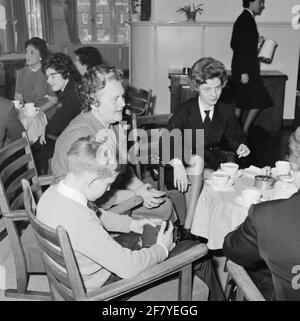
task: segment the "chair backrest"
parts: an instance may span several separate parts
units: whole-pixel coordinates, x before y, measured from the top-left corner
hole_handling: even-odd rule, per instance
[[[234,289],[236,290],[236,301],[245,301],[243,300],[252,301],[265,301],[265,299],[256,286],[246,271],[243,267],[235,263],[230,260],[228,260],[226,264],[226,268],[228,273],[228,277],[225,289],[225,295],[228,301],[229,300]]]
[[[24,195],[24,203],[27,215],[32,226],[37,240],[42,252],[43,261],[45,265],[50,287],[52,299],[57,300],[65,300],[69,301],[76,300],[84,300],[86,297],[86,292],[81,275],[79,271],[77,262],[66,230],[61,226],[59,226],[55,229],[51,228],[44,224],[36,218],[36,210],[33,197],[29,183],[24,179],[22,179],[22,184]]]
[[[137,117],[136,115],[132,115],[132,124],[131,122],[132,135],[131,139],[134,141],[133,150],[134,154],[136,167],[136,171],[138,178],[142,179],[142,173],[141,164],[147,164],[158,168],[158,188],[163,191],[164,187],[164,178],[165,172],[163,164],[159,161],[159,143],[160,133],[163,128],[166,128],[168,121],[173,114],[165,114],[161,115],[155,115],[143,116]],[[138,132],[137,129],[144,129],[144,132]]]
[[[152,91],[150,88],[148,91],[143,89],[131,86],[129,86],[127,90],[125,95],[126,109],[130,111],[132,115],[133,114],[136,114],[137,116],[144,115],[148,115],[152,112],[151,109]]]
[[[0,206],[2,214],[12,212],[10,211],[24,208],[23,203],[21,180],[23,178],[28,180],[34,187],[35,192],[37,192],[39,198],[41,195],[41,188],[39,182],[36,168],[34,162],[29,143],[26,133],[24,131],[21,138],[7,146],[0,151]]]

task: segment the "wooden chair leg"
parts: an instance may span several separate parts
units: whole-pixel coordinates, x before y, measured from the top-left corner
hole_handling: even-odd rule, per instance
[[[11,289],[7,289],[4,293],[7,298],[11,298],[23,300],[45,301],[51,301],[51,298],[50,293],[46,292],[38,291],[26,291],[23,293],[18,292],[18,290]]]
[[[192,275],[193,275],[192,270],[192,264],[189,264],[182,269],[179,274],[179,284],[178,297],[178,301],[191,301],[192,299],[192,280],[193,282]]]

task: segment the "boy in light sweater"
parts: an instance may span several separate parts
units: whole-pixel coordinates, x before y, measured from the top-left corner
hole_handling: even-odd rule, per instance
[[[114,232],[128,233],[128,237],[137,235],[131,232],[142,234],[144,224],[155,225],[153,221],[146,219],[134,219],[128,216],[116,214],[102,210],[99,219],[94,211],[88,207],[88,201],[94,201],[104,194],[110,187],[121,169],[121,165],[117,164],[114,149],[105,142],[98,142],[94,139],[89,137],[83,137],[74,142],[67,154],[67,163],[68,169],[66,177],[57,184],[50,186],[40,199],[37,208],[37,218],[45,224],[53,228],[62,225],[68,232],[86,288],[90,290],[100,287],[109,279],[112,273],[121,278],[129,278],[133,277],[145,269],[166,259],[173,246],[173,226],[171,221],[167,230],[165,221],[162,225],[155,244],[149,248],[144,248],[133,250],[126,248],[119,244],[107,231]]]

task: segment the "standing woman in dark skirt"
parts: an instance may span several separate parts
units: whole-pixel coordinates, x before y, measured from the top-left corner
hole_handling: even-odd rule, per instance
[[[273,102],[267,90],[264,85],[260,76],[260,67],[258,57],[258,48],[263,39],[263,38],[259,36],[255,20],[255,16],[260,15],[265,7],[265,0],[243,0],[243,4],[244,10],[234,24],[231,42],[231,47],[233,51],[233,55],[231,67],[232,69],[232,79],[235,96],[235,115],[240,118],[242,110],[248,112],[243,128],[244,131],[247,135],[252,123],[260,110],[260,109],[267,108],[273,105]]]

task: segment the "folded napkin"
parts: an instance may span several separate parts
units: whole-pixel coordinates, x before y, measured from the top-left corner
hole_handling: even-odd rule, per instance
[[[253,179],[258,175],[265,175],[265,170],[264,168],[260,168],[252,165],[251,166],[243,170],[242,169],[242,174],[244,177],[253,178]]]

